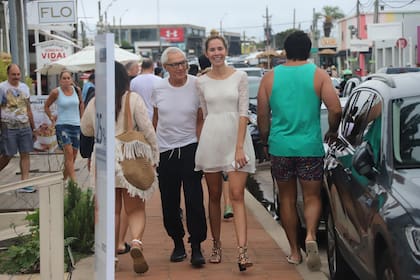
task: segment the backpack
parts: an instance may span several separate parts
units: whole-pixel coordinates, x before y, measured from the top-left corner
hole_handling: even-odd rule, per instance
[[[83,158],[90,158],[93,151],[94,141],[94,137],[90,137],[86,136],[81,132],[80,133],[80,148],[79,150],[82,157]],[[90,87],[88,90],[84,103],[85,109],[91,99],[95,96],[95,87]]]

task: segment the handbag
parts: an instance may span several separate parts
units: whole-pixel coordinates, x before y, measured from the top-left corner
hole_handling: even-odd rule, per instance
[[[136,188],[144,191],[150,188],[155,180],[156,177],[154,168],[152,164],[152,150],[150,145],[145,138],[143,133],[135,130],[134,129],[133,121],[131,112],[129,99],[131,93],[127,91],[126,96],[124,122],[124,132],[116,137],[116,148],[117,146],[116,158],[117,164],[116,169],[122,171],[122,176],[126,181],[122,183],[128,184]]]

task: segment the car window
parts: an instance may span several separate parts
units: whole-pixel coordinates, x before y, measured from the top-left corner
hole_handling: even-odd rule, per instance
[[[350,78],[346,83],[344,87],[342,95],[343,97],[348,96],[351,94],[352,90],[360,84],[360,79],[358,78]]]
[[[340,133],[345,139],[348,143],[355,147],[359,146],[366,138],[363,137],[368,134],[372,124],[379,115],[372,115],[373,111],[370,111],[374,105],[377,105],[380,100],[378,96],[375,92],[369,90],[363,89],[354,92],[349,99],[344,112],[340,127]],[[378,125],[380,130],[380,124]],[[380,109],[379,112],[380,115]]]
[[[420,96],[410,97],[394,100],[392,104],[393,128],[394,152],[394,159],[396,168],[402,168],[419,167],[420,161]]]

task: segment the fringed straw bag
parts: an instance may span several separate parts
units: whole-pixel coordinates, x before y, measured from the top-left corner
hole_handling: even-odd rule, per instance
[[[138,131],[134,130],[133,120],[131,112],[129,98],[131,93],[127,91],[125,104],[124,127],[124,133],[116,136],[117,154],[118,155],[116,159],[122,170],[125,180],[134,187],[145,191],[151,187],[155,179],[155,173],[154,168],[152,165],[152,149],[142,133]]]

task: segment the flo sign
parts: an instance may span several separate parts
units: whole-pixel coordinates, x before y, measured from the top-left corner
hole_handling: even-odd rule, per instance
[[[38,18],[39,24],[72,24],[76,23],[76,18],[75,1],[69,0],[70,1],[63,0],[65,1],[38,1]]]

